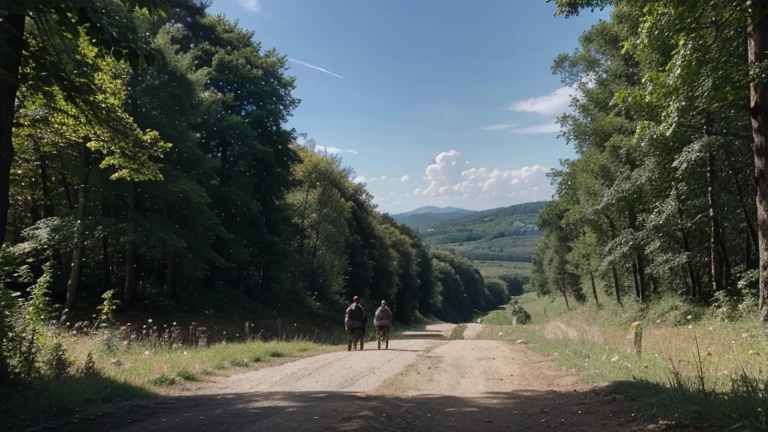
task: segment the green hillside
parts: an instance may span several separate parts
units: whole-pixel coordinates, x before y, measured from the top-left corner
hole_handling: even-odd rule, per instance
[[[477,213],[441,223],[422,233],[422,237],[432,246],[467,242],[488,241],[505,237],[516,237],[528,235],[538,236],[539,234],[536,224],[537,218],[546,201],[520,204],[508,207],[499,208],[482,211]]]
[[[405,224],[419,231],[424,232],[441,224],[447,222],[466,217],[476,213],[467,210],[457,209],[454,211],[442,211],[444,212],[433,211],[417,213],[407,213],[392,215],[392,218],[399,223]]]
[[[436,224],[431,228],[421,231],[421,235],[425,242],[436,249],[453,251],[473,261],[486,278],[495,278],[506,276],[528,277],[532,254],[542,235],[536,225],[537,216],[547,202],[532,202],[508,207],[486,210]]]

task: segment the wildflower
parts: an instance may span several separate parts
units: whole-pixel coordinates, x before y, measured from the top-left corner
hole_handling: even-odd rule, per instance
[[[615,354],[611,359],[611,362],[614,362],[618,360],[619,358],[619,356]]]
[[[692,325],[688,325],[688,328],[691,329],[692,329]]]
[[[144,352],[144,355],[150,355],[151,352],[148,350]]]

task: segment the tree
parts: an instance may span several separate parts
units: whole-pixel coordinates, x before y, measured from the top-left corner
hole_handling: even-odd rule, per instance
[[[76,2],[58,2],[50,0],[8,0],[0,10],[0,16],[5,24],[0,29],[0,120],[0,246],[5,242],[9,203],[10,171],[14,156],[13,129],[17,100],[17,94],[23,78],[20,72],[25,59],[25,50],[29,43],[29,20],[39,32],[40,49],[48,61],[44,66],[49,80],[63,88],[65,96],[76,105],[91,106],[89,98],[92,94],[80,85],[75,71],[65,68],[70,62],[62,61],[69,53],[77,52],[77,44],[81,37],[81,29],[87,29],[88,35],[95,43],[95,47],[106,49],[119,56],[127,56],[137,67],[142,58],[149,58],[149,52],[136,36],[137,35],[133,14],[134,8],[146,8],[152,13],[160,13],[167,5],[161,0],[116,1],[102,2],[92,1]]]

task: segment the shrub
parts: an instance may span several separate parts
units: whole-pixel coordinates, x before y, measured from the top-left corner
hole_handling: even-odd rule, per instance
[[[69,375],[71,366],[73,365],[73,361],[69,356],[63,344],[59,340],[45,345],[40,356],[41,371],[46,377],[55,378],[61,378]]]

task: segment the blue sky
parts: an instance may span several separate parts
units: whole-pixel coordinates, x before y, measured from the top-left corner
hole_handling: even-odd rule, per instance
[[[586,13],[576,18],[553,17],[555,6],[542,0],[483,0],[475,2],[439,0],[214,0],[209,13],[223,13],[253,32],[264,48],[275,48],[291,60],[290,74],[298,77],[295,95],[303,101],[288,125],[330,151],[340,153],[346,165],[354,167],[358,181],[365,181],[381,210],[395,213],[426,205],[449,205],[472,209],[484,209],[550,198],[552,190],[544,174],[562,158],[574,157],[573,149],[558,138],[554,118],[567,109],[571,89],[564,87],[550,71],[553,60],[560,52],[571,52],[577,45],[579,34],[607,13]]]

